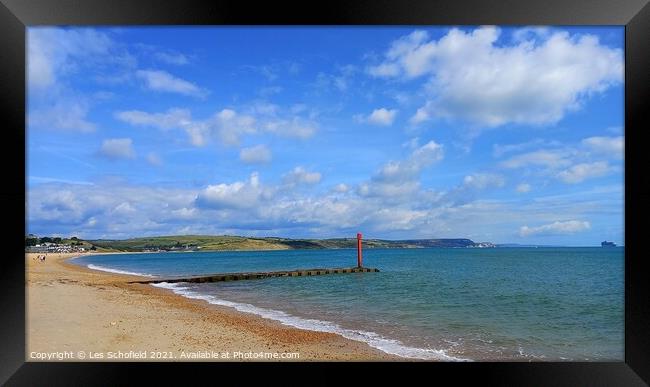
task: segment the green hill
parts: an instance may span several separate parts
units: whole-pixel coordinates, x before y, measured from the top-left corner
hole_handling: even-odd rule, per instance
[[[323,249],[356,248],[356,238],[309,239],[295,239],[272,237],[259,238],[232,236],[185,235],[183,236],[165,236],[127,239],[123,240],[91,240],[85,241],[102,249],[122,251],[155,251],[159,250],[174,251],[193,251],[198,250],[205,251],[228,250],[275,250],[298,249]],[[464,247],[477,247],[475,243],[468,239],[428,239],[395,241],[391,240],[369,239],[363,241],[363,248],[412,248],[435,247],[453,248]]]

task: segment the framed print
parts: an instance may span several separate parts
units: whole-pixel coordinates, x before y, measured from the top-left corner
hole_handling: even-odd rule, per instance
[[[32,384],[50,374],[54,383],[125,383],[135,368],[166,381],[199,371],[239,377],[283,378],[297,370],[329,376],[344,370],[381,378],[384,373],[439,372],[464,379],[471,374],[492,384],[594,385],[643,385],[648,383],[648,295],[641,244],[648,187],[642,137],[647,108],[649,8],[644,1],[493,4],[482,2],[330,2],[310,5],[176,2],[152,5],[145,2],[2,1],[3,71],[7,180],[1,193],[12,217],[4,269],[2,381],[12,385]],[[14,168],[15,160],[24,160],[24,169]]]

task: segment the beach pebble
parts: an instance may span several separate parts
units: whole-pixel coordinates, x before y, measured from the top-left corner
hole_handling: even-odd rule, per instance
[[[116,326],[114,325],[118,324],[114,321],[110,322],[111,327],[112,326]]]

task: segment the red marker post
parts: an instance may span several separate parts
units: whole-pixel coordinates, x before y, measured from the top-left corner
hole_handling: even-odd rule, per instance
[[[357,233],[357,240],[358,260],[358,267],[361,268],[362,266],[362,235],[361,233]]]

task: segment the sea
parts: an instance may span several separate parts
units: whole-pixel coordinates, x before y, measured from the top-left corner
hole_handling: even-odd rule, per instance
[[[302,329],[335,333],[347,338],[364,342],[379,350],[405,358],[450,361],[624,361],[624,247],[605,248],[599,247],[461,248],[364,249],[363,266],[377,268],[380,272],[273,278],[215,283],[161,283],[156,285],[188,298],[204,300],[211,304],[225,306]],[[174,252],[83,256],[70,261],[94,269],[118,273],[165,277],[238,272],[350,267],[356,266],[356,250],[352,249],[201,252]]]

